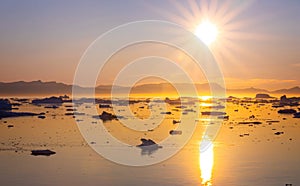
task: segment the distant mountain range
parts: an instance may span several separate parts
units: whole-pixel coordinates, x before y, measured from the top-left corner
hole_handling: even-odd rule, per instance
[[[39,95],[61,95],[65,94],[69,95],[72,94],[72,85],[68,85],[63,83],[51,82],[34,81],[30,82],[19,81],[17,82],[6,83],[0,82],[0,96],[16,96]],[[138,85],[134,87],[130,90],[130,87],[120,86],[114,86],[114,90],[120,94],[131,91],[131,93],[136,94],[176,94],[176,90],[171,84],[163,83],[158,84],[148,84]],[[299,86],[288,89],[281,89],[273,91],[270,91],[262,89],[257,89],[252,87],[244,89],[227,89],[226,91],[228,95],[235,94],[250,94],[252,95],[258,93],[279,94],[300,95],[300,88]],[[206,84],[195,84],[195,88],[201,93],[206,94],[210,92],[210,86],[214,88],[214,90],[224,90],[224,88],[217,84]],[[100,85],[95,88],[96,94],[110,94],[112,87],[111,85]],[[184,93],[188,93],[192,91],[191,85],[187,84],[176,84],[177,88],[186,92]],[[93,89],[90,87],[84,87],[76,86],[83,94],[89,90]]]

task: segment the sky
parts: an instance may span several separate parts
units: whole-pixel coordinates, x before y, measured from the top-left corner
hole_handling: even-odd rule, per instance
[[[243,88],[250,87],[263,88],[271,90],[282,88],[288,88],[300,85],[300,23],[300,1],[294,0],[285,1],[281,0],[247,1],[236,0],[232,1],[177,1],[153,0],[149,1],[135,0],[88,1],[66,0],[61,1],[51,0],[29,0],[25,1],[15,0],[1,0],[0,5],[0,82],[27,81],[41,80],[46,81],[54,81],[72,84],[76,70],[82,56],[91,43],[102,34],[118,26],[132,21],[153,20],[162,20],[176,23],[191,31],[205,18],[215,23],[220,31],[217,40],[209,47],[223,73],[227,88]],[[160,63],[154,58],[155,65],[151,65],[151,60],[148,60],[148,69],[165,72],[173,76],[177,73],[170,73],[163,67],[156,67]],[[114,77],[110,77],[108,72],[106,78],[99,78],[97,84],[109,84]],[[122,58],[114,60],[113,66],[118,66]],[[132,73],[130,71],[127,78],[131,78]],[[203,75],[198,75],[204,80]]]

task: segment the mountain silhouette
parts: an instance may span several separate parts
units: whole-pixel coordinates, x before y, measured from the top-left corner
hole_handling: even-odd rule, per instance
[[[62,95],[66,94],[71,95],[73,86],[67,84],[55,82],[56,81],[45,82],[39,81],[23,82],[25,81],[12,82],[8,83],[0,82],[0,96],[15,96],[38,95]],[[175,86],[182,90],[186,90],[186,93],[191,92],[191,85],[189,84],[180,83],[172,85],[167,83],[159,83],[157,84],[146,84],[138,85],[132,88],[124,86],[114,86],[114,90],[118,93],[124,93],[130,91],[135,94],[152,94],[156,93],[161,94],[176,94]],[[236,94],[241,93],[255,94],[258,93],[281,94],[300,94],[300,88],[299,86],[288,89],[282,89],[271,91],[263,89],[252,88],[236,89],[227,89],[227,94],[236,93]],[[216,90],[224,90],[224,88],[217,84],[211,84],[205,83],[203,84],[194,84],[195,88],[201,93],[209,93],[212,86]],[[100,85],[95,88],[95,92],[98,94],[110,94],[112,89],[112,85]],[[94,88],[90,87],[81,87],[75,85],[82,94]]]

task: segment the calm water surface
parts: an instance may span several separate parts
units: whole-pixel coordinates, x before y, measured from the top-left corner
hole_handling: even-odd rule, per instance
[[[278,109],[272,108],[270,104],[239,104],[227,103],[226,113],[230,116],[229,120],[224,121],[217,137],[205,152],[200,153],[200,142],[206,125],[213,125],[213,121],[207,120],[206,116],[198,115],[196,130],[192,138],[182,150],[170,159],[154,165],[142,167],[133,167],[120,165],[106,160],[89,147],[88,143],[83,139],[75,122],[76,118],[65,115],[71,103],[65,103],[56,109],[51,109],[24,103],[15,111],[46,112],[46,119],[41,119],[34,117],[6,118],[0,120],[0,160],[1,164],[0,173],[1,185],[144,185],[276,185],[280,186],[289,183],[296,185],[300,185],[300,148],[300,119],[293,118],[292,115],[281,115],[277,113]],[[141,137],[153,139],[158,143],[169,135],[169,130],[176,128],[172,121],[178,119],[181,109],[176,110],[174,105],[167,105],[167,109],[173,112],[167,116],[157,130],[149,132],[132,132],[128,137],[128,129],[116,121],[109,121],[104,124],[108,131],[119,139],[133,146],[139,144]],[[142,120],[148,117],[147,103],[141,102],[131,106],[132,111]],[[30,156],[33,149],[53,149],[57,154],[48,157]],[[253,114],[256,118],[251,120],[263,122],[259,125],[247,125],[237,124],[241,121],[248,121]],[[194,108],[199,106],[204,110],[209,107],[211,103],[201,103],[194,105],[189,105],[188,108]],[[94,107],[92,103],[85,103],[77,107]],[[92,119],[93,125],[100,125],[102,120]],[[110,108],[104,109],[98,109],[99,113],[103,111],[112,112]],[[274,132],[285,132],[281,135],[275,135]],[[8,124],[15,127],[8,128]],[[161,108],[156,108],[158,112]],[[189,113],[184,117],[189,117]]]

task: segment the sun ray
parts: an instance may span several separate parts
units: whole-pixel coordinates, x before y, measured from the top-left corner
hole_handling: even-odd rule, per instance
[[[225,15],[224,16],[222,20],[223,22],[224,20],[224,24],[225,24],[229,22],[233,20],[232,19],[236,17],[240,14],[252,4],[252,1],[243,1],[244,3],[242,5],[235,9],[229,12]]]
[[[254,52],[249,51],[249,50],[244,48],[240,45],[235,42],[232,41],[225,38],[224,37],[224,42],[225,42],[227,47],[230,48],[231,51],[239,55],[245,56],[248,59],[252,59],[258,57]]]
[[[202,12],[201,12],[197,3],[195,0],[189,0],[187,1],[195,18],[196,20],[200,19],[201,16],[202,18]]]
[[[180,11],[181,13],[182,11],[182,15],[188,20],[193,20],[195,18],[191,11],[189,9],[185,8],[177,1],[170,1],[175,5],[176,9]]]
[[[240,30],[241,28],[250,27],[254,27],[260,24],[261,23],[265,22],[266,20],[261,19],[260,21],[256,21],[260,18],[257,16],[256,16],[249,19],[245,19],[241,21],[237,21],[226,24],[226,26],[224,26],[223,30],[227,31],[231,31]]]
[[[226,42],[224,42],[224,39],[222,39],[217,42],[219,43],[216,43],[217,46],[213,48],[212,47],[212,51],[217,60],[218,63],[221,64],[225,62],[226,60],[226,63],[233,63],[235,62],[234,58],[235,58],[233,54],[232,54],[230,49],[226,44]],[[217,49],[219,48],[222,47],[222,50]]]
[[[218,5],[218,1],[214,0],[210,1],[211,3],[209,5],[209,12],[208,10],[209,15],[207,16],[214,18],[215,16],[215,14],[217,10]],[[213,19],[212,21],[214,21]]]
[[[226,32],[226,37],[227,39],[242,40],[260,41],[267,40],[271,40],[276,39],[276,36],[266,34],[251,32],[253,33],[245,32],[236,31],[232,32]]]
[[[204,0],[200,2],[202,3],[200,4],[198,4],[200,11],[200,13],[201,11],[203,16],[207,16],[208,14],[208,2],[205,0]]]
[[[221,20],[224,15],[229,11],[229,7],[231,6],[232,2],[233,1],[226,0],[228,1],[224,1],[222,5],[220,5],[220,7],[217,11],[215,15],[215,18],[219,20]]]
[[[160,7],[156,6],[153,6],[153,5],[149,3],[148,5],[147,3],[147,7],[153,11],[154,11],[164,17],[170,19],[170,21],[174,21],[173,22],[186,27],[189,28],[190,26],[190,20],[186,19],[181,16],[177,14],[166,11]]]

